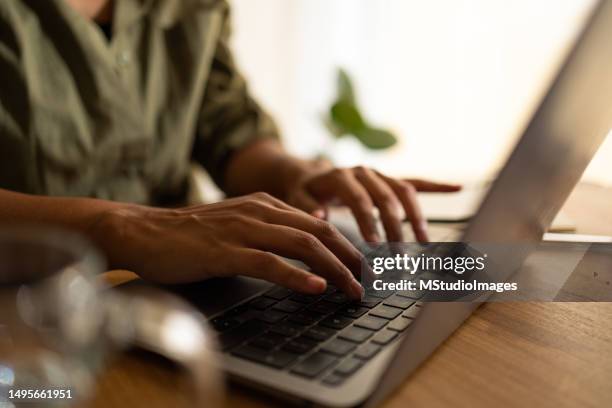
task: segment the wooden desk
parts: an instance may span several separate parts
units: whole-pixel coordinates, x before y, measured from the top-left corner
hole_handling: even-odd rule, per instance
[[[421,407],[523,407],[527,406],[550,407],[612,407],[612,303],[491,303],[480,307],[382,406],[386,408]],[[93,405],[97,407],[142,406],[170,406],[182,384],[165,368],[138,356],[128,355],[117,359],[100,382],[98,395]],[[565,211],[576,223],[578,233],[612,235],[612,190],[590,185],[579,185],[566,204]],[[254,408],[276,406],[271,400],[249,391],[232,387],[228,399],[228,406]]]

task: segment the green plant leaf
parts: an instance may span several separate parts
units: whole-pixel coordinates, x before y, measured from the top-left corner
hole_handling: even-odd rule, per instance
[[[346,71],[340,68],[337,75],[337,99],[330,108],[329,115],[323,119],[324,124],[334,137],[338,138],[348,135],[352,135],[368,148],[380,150],[388,148],[396,144],[397,140],[395,136],[388,131],[370,126],[360,111],[358,107],[354,88],[350,77]]]
[[[340,68],[338,70],[337,84],[338,92],[338,100],[346,102],[355,105],[356,98],[354,90],[351,79],[347,72],[344,69]]]
[[[364,129],[366,125],[361,114],[354,104],[344,101],[338,101],[331,107],[331,117],[334,125],[344,132],[354,134]]]
[[[391,147],[397,143],[397,138],[390,132],[386,130],[382,129],[367,127],[367,126],[362,129],[354,134],[365,146],[371,149],[379,150],[384,149]]]
[[[331,115],[327,116],[324,116],[322,119],[324,125],[328,130],[334,137],[339,138],[347,134],[347,132],[335,124],[331,117]]]

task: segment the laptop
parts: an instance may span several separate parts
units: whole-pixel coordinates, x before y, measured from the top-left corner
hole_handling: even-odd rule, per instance
[[[183,294],[208,316],[218,334],[224,368],[232,380],[299,404],[335,407],[376,406],[411,374],[478,307],[478,303],[425,303],[395,293],[384,297],[367,296],[360,302],[350,302],[345,295],[331,287],[322,296],[307,296],[258,280],[240,277],[231,279],[219,279],[192,286]],[[612,126],[612,1],[605,0],[596,4],[550,88],[506,163],[482,201],[477,212],[462,231],[443,231],[437,236],[460,234],[460,242],[539,242]],[[515,254],[504,260],[508,275],[521,266],[525,258]]]

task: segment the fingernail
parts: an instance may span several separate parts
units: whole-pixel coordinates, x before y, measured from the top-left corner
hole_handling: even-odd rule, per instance
[[[314,210],[311,214],[313,216],[320,219],[324,219],[325,217],[325,211],[321,209],[316,209],[318,210]]]
[[[428,230],[428,225],[426,221],[423,221],[419,223],[419,229],[422,240],[427,241],[429,241]]]
[[[323,279],[319,277],[315,276],[311,276],[306,279],[306,287],[310,290],[318,293],[323,292],[326,288],[326,281]]]
[[[364,292],[364,290],[360,283],[353,279],[351,285],[351,289],[355,298],[360,300],[363,296]]]
[[[377,243],[381,242],[381,240],[380,236],[376,233],[370,233],[369,236],[368,240],[371,242]]]

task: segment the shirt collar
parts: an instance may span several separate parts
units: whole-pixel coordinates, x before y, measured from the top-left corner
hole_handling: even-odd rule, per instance
[[[116,24],[121,28],[128,27],[137,22],[146,16],[150,16],[153,22],[165,28],[174,24],[183,17],[192,13],[199,8],[211,8],[225,3],[225,0],[115,0],[117,6],[115,17]]]
[[[114,24],[118,30],[125,29],[138,22],[144,17],[152,11],[155,0],[115,0]]]

